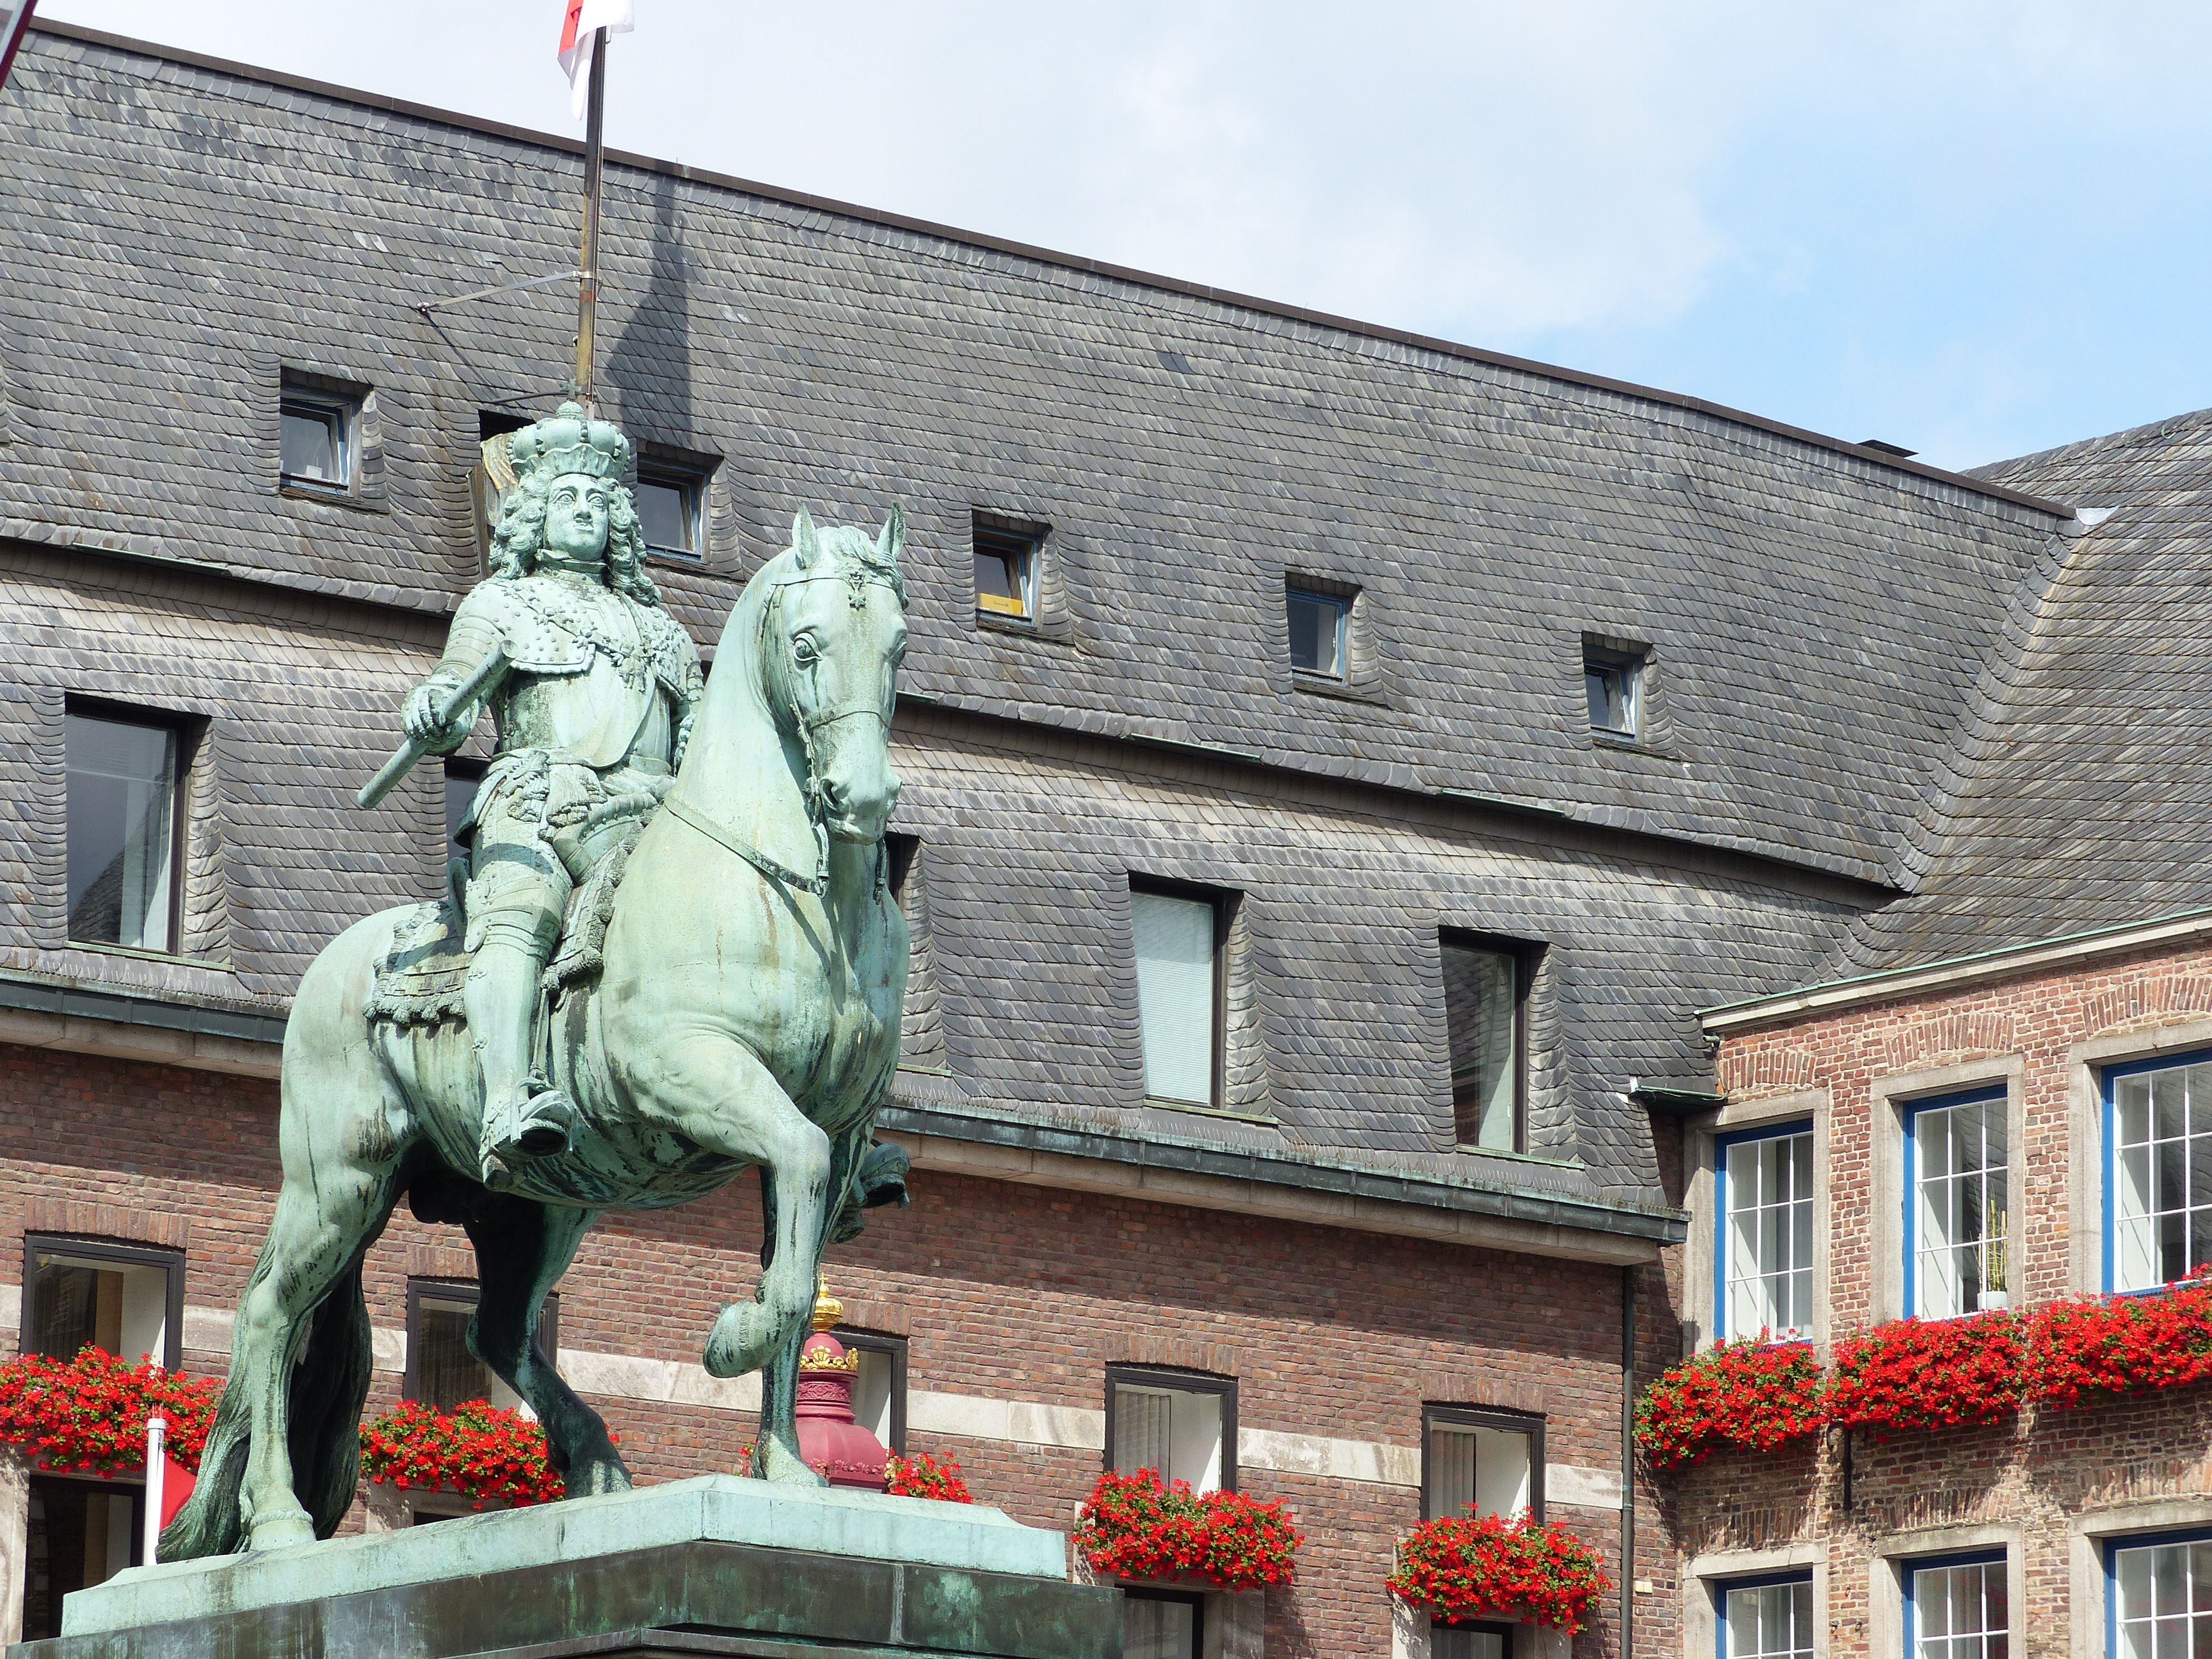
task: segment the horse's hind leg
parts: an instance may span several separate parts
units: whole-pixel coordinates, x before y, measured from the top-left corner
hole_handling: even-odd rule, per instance
[[[315,1524],[295,1493],[287,1418],[293,1376],[319,1305],[345,1278],[365,1243],[379,1231],[392,1202],[386,1176],[333,1159],[295,1158],[288,1146],[286,1175],[267,1240],[239,1310],[234,1340],[233,1369],[225,1395],[237,1390],[249,1415],[249,1446],[242,1498],[251,1548],[258,1550],[314,1540]]]
[[[537,1341],[538,1319],[545,1297],[565,1272],[597,1212],[544,1205],[514,1196],[486,1194],[464,1223],[478,1257],[480,1297],[468,1334],[471,1350],[526,1401],[544,1426],[551,1463],[563,1475],[568,1497],[628,1490],[632,1482],[600,1417],[571,1390]]]
[[[677,1039],[618,1044],[627,1080],[643,1113],[712,1153],[762,1168],[774,1194],[774,1232],[754,1301],[724,1306],[705,1346],[704,1367],[715,1376],[736,1376],[769,1364],[789,1340],[802,1340],[814,1302],[831,1165],[830,1141],[822,1129],[801,1114],[755,1054],[728,1036],[700,1032]],[[755,1465],[770,1479],[819,1486],[824,1482],[798,1455],[794,1423],[787,1401],[777,1422],[763,1413]]]

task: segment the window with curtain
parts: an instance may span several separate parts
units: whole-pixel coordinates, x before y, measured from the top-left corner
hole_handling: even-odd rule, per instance
[[[1139,889],[1132,890],[1132,921],[1146,1095],[1152,1099],[1209,1107],[1215,1103],[1220,1036],[1217,980],[1220,906],[1212,899]]]
[[[116,945],[159,952],[173,951],[173,909],[177,876],[174,838],[179,755],[175,727],[70,712],[65,720],[66,872],[69,939],[76,942]]]
[[[1813,1322],[1814,1138],[1809,1124],[1724,1137],[1717,1143],[1717,1202],[1720,1335],[1808,1334]]]
[[[2110,1227],[2106,1277],[2108,1287],[2120,1291],[2153,1288],[2182,1278],[2212,1257],[2212,1054],[2198,1054],[2112,1069],[2106,1073],[2107,1201]]]
[[[1182,1480],[1198,1493],[1235,1486],[1235,1384],[1232,1380],[1118,1366],[1108,1370],[1110,1467],[1121,1474],[1152,1468],[1165,1481]]]
[[[1542,1515],[1542,1419],[1455,1407],[1431,1407],[1425,1409],[1426,1429],[1423,1483],[1425,1518],[1433,1519],[1468,1515]]]
[[[1524,967],[1522,952],[1511,948],[1447,937],[1440,941],[1455,1138],[1460,1145],[1511,1152],[1518,1146],[1522,1070],[1522,1053]]]
[[[1905,1153],[1908,1169],[1907,1249],[1908,1307],[1921,1317],[1950,1317],[2009,1305],[2008,1102],[2000,1087],[1917,1103],[1905,1115]]]

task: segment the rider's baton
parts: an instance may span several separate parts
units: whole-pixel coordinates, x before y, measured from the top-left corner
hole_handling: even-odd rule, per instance
[[[488,657],[436,709],[440,728],[448,727],[469,705],[487,695],[508,665],[504,650],[495,647]],[[363,808],[374,808],[432,748],[432,739],[410,738],[387,761],[372,780],[357,793],[357,804]]]

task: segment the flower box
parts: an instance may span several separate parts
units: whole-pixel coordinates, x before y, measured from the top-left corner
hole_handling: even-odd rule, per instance
[[[1835,1345],[1833,1373],[1827,1389],[1828,1419],[1840,1427],[1870,1429],[1881,1437],[1893,1431],[1994,1424],[2017,1413],[2025,1393],[2023,1322],[2008,1311],[1987,1311],[1939,1321],[1911,1318],[1887,1322],[1862,1334],[1841,1339]]]
[[[1634,1432],[1651,1468],[1662,1473],[1695,1466],[1723,1447],[1768,1452],[1813,1437],[1825,1422],[1820,1367],[1811,1344],[1800,1341],[1770,1342],[1761,1335],[1719,1344],[1665,1372],[1647,1389],[1634,1410]]]
[[[1425,1522],[1400,1544],[1398,1568],[1386,1582],[1392,1595],[1445,1622],[1491,1619],[1528,1621],[1577,1634],[1585,1626],[1593,1604],[1612,1587],[1589,1547],[1560,1524],[1542,1525],[1526,1515],[1511,1517],[1487,1516],[1438,1518]]]
[[[886,1490],[890,1494],[972,1505],[975,1500],[956,1460],[948,1458],[940,1462],[925,1451],[908,1458],[894,1454],[888,1462]]]
[[[1091,1570],[1101,1576],[1128,1580],[1205,1583],[1224,1589],[1248,1589],[1293,1582],[1295,1549],[1304,1540],[1285,1506],[1224,1490],[1194,1495],[1185,1481],[1162,1482],[1157,1472],[1147,1469],[1127,1474],[1110,1473],[1102,1476],[1079,1512],[1074,1540]]]
[[[519,1507],[559,1499],[566,1491],[561,1475],[550,1467],[543,1426],[517,1412],[496,1407],[482,1400],[464,1402],[449,1414],[413,1401],[402,1401],[396,1407],[361,1426],[362,1468],[368,1480],[402,1489],[451,1489],[479,1510],[498,1504]]]
[[[56,1473],[92,1473],[106,1477],[143,1471],[147,1419],[156,1410],[167,1419],[166,1454],[181,1467],[196,1473],[222,1389],[220,1382],[174,1373],[143,1360],[134,1366],[91,1345],[67,1361],[27,1354],[0,1365],[0,1443],[14,1446],[29,1461]]]
[[[2038,1404],[2066,1410],[2094,1401],[2191,1384],[2212,1378],[2212,1275],[2201,1269],[2197,1274],[2157,1292],[2070,1299],[2045,1305],[2027,1318],[2027,1370]]]

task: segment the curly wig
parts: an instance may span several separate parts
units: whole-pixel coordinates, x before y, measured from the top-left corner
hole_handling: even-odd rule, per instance
[[[544,533],[552,477],[532,471],[506,495],[499,522],[493,533],[489,561],[493,577],[512,580],[532,573],[544,546]],[[611,489],[607,559],[607,586],[644,605],[659,605],[659,591],[646,572],[643,536],[631,490],[617,481]]]

